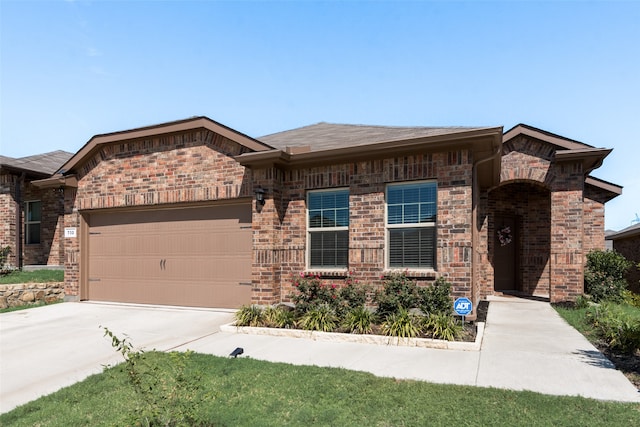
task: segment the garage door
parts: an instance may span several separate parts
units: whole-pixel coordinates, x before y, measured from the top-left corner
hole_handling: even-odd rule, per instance
[[[110,212],[92,213],[86,218],[89,226],[88,247],[88,264],[86,294],[82,297],[90,300],[188,306],[234,308],[250,303],[251,259],[252,238],[251,223],[251,204],[124,212]]]

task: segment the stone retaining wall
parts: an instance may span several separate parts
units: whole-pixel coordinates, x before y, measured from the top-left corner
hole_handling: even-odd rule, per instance
[[[52,282],[50,283],[37,283],[15,284],[0,284],[0,309],[10,307],[26,305],[42,301],[49,303],[64,299],[64,282]]]

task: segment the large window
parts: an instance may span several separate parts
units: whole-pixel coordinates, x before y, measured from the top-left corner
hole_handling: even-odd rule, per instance
[[[414,182],[416,183],[388,184],[386,191],[386,214],[388,268],[416,268],[435,269],[436,251],[436,222],[437,200],[437,182]]]
[[[348,264],[349,232],[349,190],[319,190],[309,192],[307,201],[308,215],[308,227],[309,243],[308,260],[309,268],[347,268]]]
[[[26,219],[25,223],[26,235],[26,244],[38,244],[41,240],[40,233],[41,211],[41,201],[31,201],[26,203],[26,210],[25,215]]]

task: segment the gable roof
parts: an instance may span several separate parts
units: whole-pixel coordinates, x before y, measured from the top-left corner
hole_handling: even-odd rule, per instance
[[[304,147],[313,152],[376,144],[419,139],[441,135],[448,135],[477,130],[490,129],[486,127],[411,127],[338,124],[322,122],[315,124],[281,132],[264,136],[258,139],[280,150],[299,151],[290,149]]]
[[[0,166],[1,168],[17,172],[24,172],[29,175],[36,176],[49,176],[58,170],[60,166],[69,160],[74,154],[61,150],[57,150],[51,152],[18,158],[14,158],[5,156],[0,156]]]
[[[188,131],[199,129],[206,129],[229,139],[254,151],[269,150],[273,148],[264,143],[212,120],[204,116],[197,116],[191,118],[128,130],[96,135],[91,138],[75,155],[58,170],[63,174],[68,173],[76,168],[83,160],[91,155],[95,152],[103,145],[111,143],[144,138]]]
[[[594,148],[593,146],[571,139],[528,125],[520,123],[504,133],[504,142],[505,142],[521,134],[547,142],[557,146],[557,147],[568,150],[574,150]]]
[[[524,124],[518,124],[506,132],[503,139],[504,143],[520,135],[524,135],[553,145],[557,147],[555,153],[555,160],[559,162],[572,161],[581,161],[585,175],[585,183],[599,188],[609,192],[610,196],[609,200],[621,194],[622,192],[622,187],[594,177],[590,176],[590,172],[600,167],[605,159],[614,149],[599,148],[549,132]]]

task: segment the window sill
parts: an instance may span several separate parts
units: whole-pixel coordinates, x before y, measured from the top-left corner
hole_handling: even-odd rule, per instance
[[[385,269],[382,276],[387,276],[395,274],[405,274],[408,278],[415,279],[437,279],[438,275],[437,271],[432,269],[411,270],[409,269]]]
[[[322,279],[330,279],[345,278],[349,276],[349,271],[346,269],[332,270],[310,269],[305,271],[305,275],[318,276]]]

